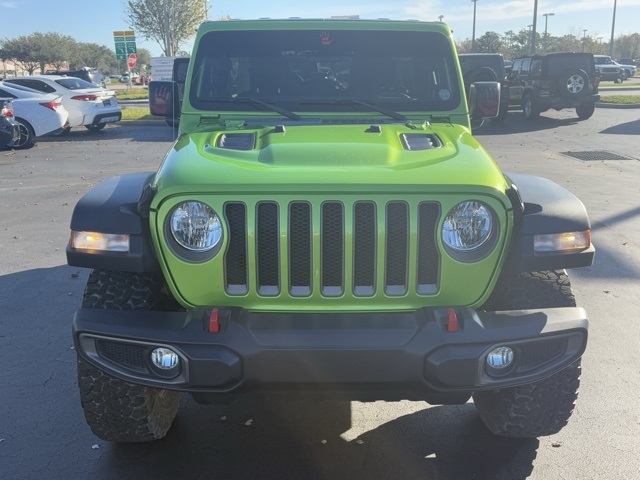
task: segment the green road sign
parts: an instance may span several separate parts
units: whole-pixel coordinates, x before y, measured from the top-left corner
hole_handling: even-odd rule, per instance
[[[128,31],[113,31],[114,37],[115,51],[117,60],[126,60],[130,54],[137,54],[137,48],[135,40],[135,36],[133,31],[128,30]]]

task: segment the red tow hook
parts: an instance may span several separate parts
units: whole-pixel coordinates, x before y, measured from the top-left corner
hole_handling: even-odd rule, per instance
[[[459,331],[459,328],[457,315],[454,309],[452,308],[448,308],[448,317],[446,325],[446,328],[447,332],[451,333],[455,333]]]
[[[219,333],[220,329],[219,314],[219,310],[218,308],[214,308],[211,312],[209,320],[209,327],[208,329],[210,333]]]

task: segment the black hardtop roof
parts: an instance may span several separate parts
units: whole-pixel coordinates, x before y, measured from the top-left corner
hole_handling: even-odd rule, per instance
[[[514,60],[522,59],[527,58],[543,58],[553,56],[574,55],[589,56],[593,56],[593,54],[586,52],[549,52],[547,53],[540,53],[525,55],[520,56],[513,59]]]

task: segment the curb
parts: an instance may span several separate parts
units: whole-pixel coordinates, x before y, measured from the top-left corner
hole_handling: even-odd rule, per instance
[[[640,104],[639,103],[629,104],[620,104],[610,103],[600,102],[596,102],[595,105],[599,108],[621,109],[631,109],[640,108]]]
[[[169,126],[162,120],[121,120],[117,123],[122,124],[142,126]]]

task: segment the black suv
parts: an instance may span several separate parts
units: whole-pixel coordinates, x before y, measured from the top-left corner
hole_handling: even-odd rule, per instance
[[[497,81],[501,83],[500,100],[500,104],[498,116],[492,119],[492,121],[504,121],[508,113],[509,101],[509,83],[506,79],[505,64],[503,56],[500,54],[482,53],[474,54],[460,54],[458,55],[464,82],[465,89],[468,98],[470,90],[470,85],[475,82],[486,81]]]
[[[589,119],[593,115],[595,108],[595,102],[599,100],[598,90],[599,78],[597,77],[593,55],[588,53],[551,53],[544,54],[524,56],[514,60],[512,70],[508,77],[510,88],[510,106],[521,106],[526,119],[533,120],[537,118],[540,113],[552,108],[558,110],[565,108],[575,108],[578,116],[581,120]]]
[[[58,75],[62,75],[80,78],[88,82],[102,87],[106,87],[106,80],[104,76],[97,70],[87,67],[82,68],[77,70],[59,71],[53,72],[48,72],[45,74]]]

